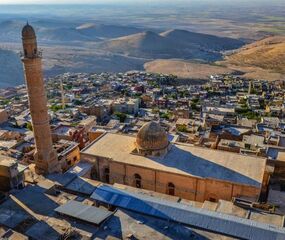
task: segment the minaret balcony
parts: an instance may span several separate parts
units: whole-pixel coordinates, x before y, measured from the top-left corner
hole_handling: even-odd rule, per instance
[[[43,51],[39,50],[35,53],[25,54],[22,50],[19,54],[21,59],[26,59],[24,58],[28,59],[41,58],[42,58],[42,52]]]

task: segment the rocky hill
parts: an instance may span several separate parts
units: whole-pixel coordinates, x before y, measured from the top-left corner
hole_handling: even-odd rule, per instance
[[[139,33],[143,31],[144,30],[139,28],[128,26],[113,25],[99,24],[90,23],[86,23],[76,27],[77,32],[81,33],[82,34],[91,38],[116,38],[133,34]]]
[[[237,51],[231,55],[227,56],[225,63],[228,65],[232,65],[240,67],[256,67],[268,70],[274,72],[278,73],[285,74],[285,36],[273,36],[275,37],[270,37],[253,43],[245,46]]]
[[[240,47],[243,43],[239,40],[227,38],[221,38],[205,34],[194,33],[182,30],[172,30],[159,34],[149,31],[144,32],[110,40],[100,44],[100,48],[104,49],[107,51],[119,53],[134,56],[154,59],[163,58],[161,59],[174,58],[193,59],[205,61],[214,61],[222,58],[222,50],[234,49]]]
[[[278,80],[285,79],[285,36],[275,36],[273,37],[269,37],[244,46],[228,54],[223,61],[216,62],[215,66],[207,64],[199,64],[191,62],[186,62],[182,60],[157,60],[149,62],[144,65],[146,71],[162,73],[173,73],[181,78],[200,79],[207,79],[209,75],[214,74],[227,73],[225,72],[237,71],[241,72],[243,77],[251,79]],[[177,36],[180,34],[175,33],[177,39],[182,39]],[[191,41],[195,43],[195,40]],[[222,67],[218,67],[219,64]]]
[[[180,45],[173,46],[174,42],[170,39],[163,37],[156,33],[149,31],[145,32],[131,35],[110,40],[103,43],[101,45],[104,49],[111,52],[115,52],[129,55],[141,57],[146,57],[152,58],[157,55],[162,56],[168,57],[172,55],[178,54],[182,50]]]
[[[190,46],[195,46],[199,48],[211,51],[221,51],[239,48],[240,47],[244,44],[241,40],[216,36],[212,35],[193,32],[188,31],[184,30],[174,29],[175,30],[171,30],[161,33],[160,35],[167,38],[179,43],[182,44]]]

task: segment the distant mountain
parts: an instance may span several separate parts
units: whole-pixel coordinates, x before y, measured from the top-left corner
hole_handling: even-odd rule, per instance
[[[9,21],[0,22],[0,30],[1,28],[0,35],[0,41],[15,42],[19,39],[20,39],[21,33],[20,31],[23,26],[23,22],[19,21],[11,20],[7,20]]]
[[[162,36],[173,40],[174,41],[187,45],[195,46],[213,51],[220,51],[234,49],[241,47],[244,43],[243,41],[235,39],[230,38],[220,37],[212,35],[193,32],[185,31],[187,30],[181,30],[175,29],[173,30],[169,30],[160,34]]]
[[[35,25],[38,29],[38,38],[42,41],[70,42],[77,41],[85,42],[96,41],[94,42],[101,41],[104,39],[114,38],[124,36],[143,31],[137,28],[124,26],[114,25],[95,24],[91,23],[83,24],[79,26],[74,27],[39,27],[38,22],[36,22]],[[45,25],[41,22],[40,26],[44,26]],[[51,22],[48,26],[53,26]]]
[[[115,25],[110,25],[90,23],[85,23],[78,26],[78,23],[66,21],[58,21],[47,19],[45,20],[40,20],[31,22],[37,33],[38,39],[39,41],[43,41],[47,43],[52,42],[67,42],[82,41],[80,42],[89,41],[100,41],[103,39],[107,39],[120,37],[136,33],[142,32],[143,29],[127,26]],[[27,23],[23,22],[25,21],[13,20],[6,21],[0,22],[0,41],[5,42],[5,41],[10,42],[20,42],[21,38],[20,37],[22,27]]]
[[[82,34],[92,38],[96,37],[99,38],[116,38],[141,32],[143,31],[143,29],[127,26],[113,25],[97,24],[91,23],[87,23],[81,25],[77,27],[76,28],[77,31]]]
[[[31,23],[32,25],[37,27],[38,28],[46,28],[50,29],[57,28],[76,28],[78,24],[76,21],[73,21],[68,19],[64,20],[58,19],[40,19],[42,20],[38,20],[34,21]]]
[[[37,32],[37,36],[40,41],[49,41],[64,42],[83,41],[94,41],[97,39],[93,39],[87,36],[82,34],[75,29],[71,28],[57,28],[55,29],[41,29]]]
[[[5,50],[0,49],[0,88],[3,88],[15,86],[24,83],[24,76],[23,71],[22,64],[19,57],[17,54],[11,51]]]
[[[235,39],[225,38],[221,38],[214,36],[204,34],[194,33],[182,30],[172,30],[159,34],[149,31],[144,32],[110,40],[101,44],[100,47],[105,50],[133,56],[157,59],[158,58],[172,58],[195,59],[206,61],[214,61],[222,58],[222,55],[220,51],[224,50],[233,49],[241,46],[242,42]]]
[[[160,36],[160,35],[150,31],[145,32],[131,35],[110,40],[103,43],[102,46],[107,50],[116,52],[125,53],[131,55],[136,55],[151,56],[155,54],[164,55],[177,54],[180,49],[172,47],[173,41],[164,37]]]

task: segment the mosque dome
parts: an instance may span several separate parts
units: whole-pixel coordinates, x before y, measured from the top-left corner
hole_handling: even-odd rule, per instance
[[[35,32],[32,26],[27,23],[23,28],[22,31],[22,37],[25,38],[34,38],[36,37]]]
[[[157,123],[152,121],[143,125],[139,131],[137,135],[136,142],[137,147],[139,150],[154,151],[162,150],[167,148],[169,144],[168,138],[166,133],[165,130]]]

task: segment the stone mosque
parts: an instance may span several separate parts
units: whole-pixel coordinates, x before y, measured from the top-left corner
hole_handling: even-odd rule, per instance
[[[173,136],[167,134],[160,124],[152,121],[147,123],[141,127],[136,137],[128,135],[110,133],[106,133],[96,139],[81,152],[81,161],[87,161],[93,164],[93,177],[98,180],[112,184],[117,183],[145,189],[177,196],[186,199],[198,201],[202,202],[206,200],[213,201],[218,201],[219,199],[230,200],[234,197],[244,197],[256,201],[267,186],[269,175],[266,171],[266,160],[258,157],[248,156],[191,146],[188,144],[177,143],[173,140]]]
[[[206,200],[213,201],[218,201],[219,199],[230,200],[234,197],[243,197],[256,201],[265,190],[269,180],[269,175],[266,169],[266,159],[227,152],[202,148],[175,142],[175,137],[168,135],[159,123],[152,121],[143,125],[136,136],[117,134],[107,132],[96,139],[81,151],[81,161],[86,161],[92,164],[92,178],[111,184],[118,183],[176,196],[186,199],[202,202]],[[38,50],[35,31],[28,23],[22,30],[23,52],[22,60],[24,65],[26,82],[28,91],[29,104],[35,138],[36,150],[35,156],[36,170],[38,174],[47,174],[60,171],[56,152],[53,147],[47,107],[47,102],[42,71],[41,54]]]

